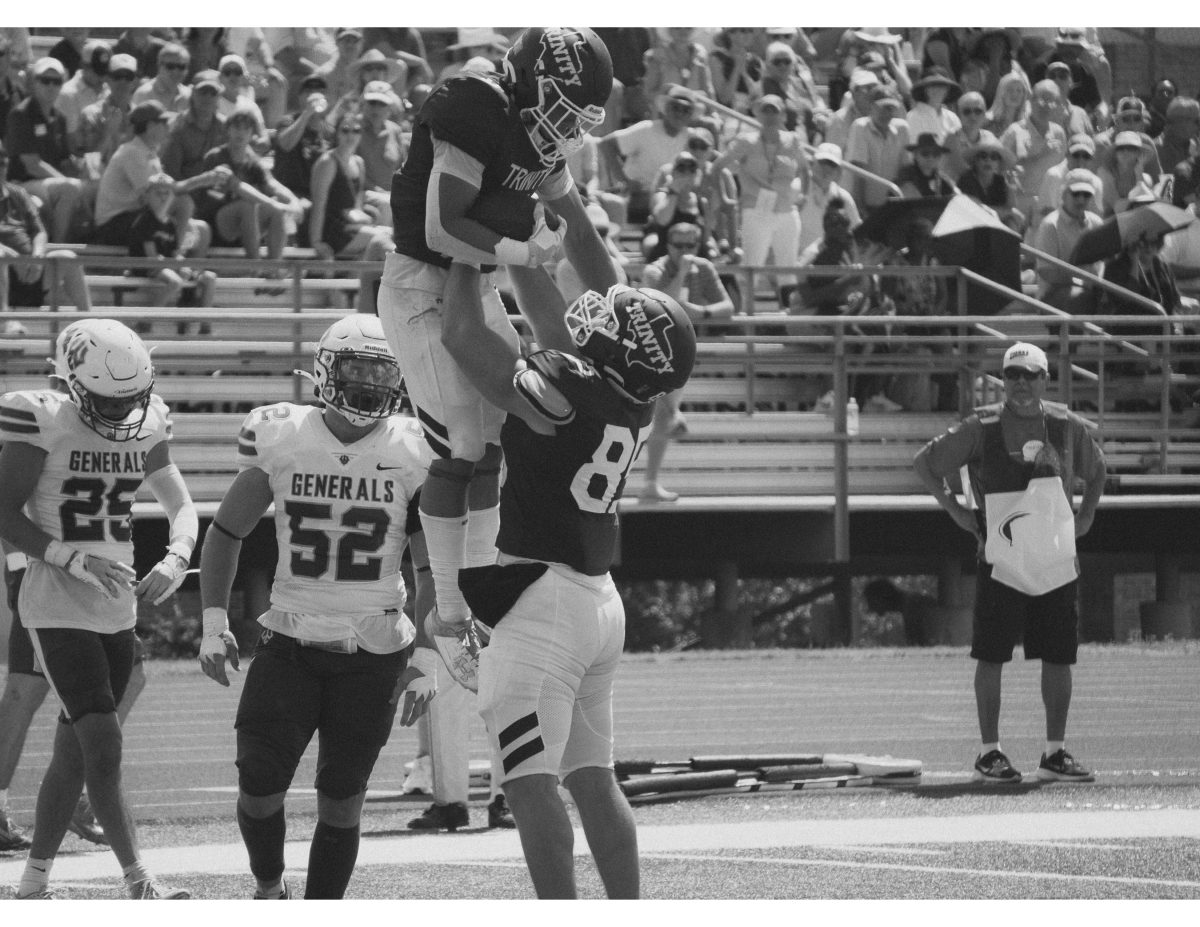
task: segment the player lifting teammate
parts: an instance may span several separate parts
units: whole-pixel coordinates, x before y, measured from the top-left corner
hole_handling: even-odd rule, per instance
[[[510,277],[548,276],[542,266],[563,248],[587,286],[604,293],[617,280],[604,246],[589,220],[563,158],[582,145],[584,134],[601,123],[612,84],[612,64],[605,45],[587,28],[530,28],[519,36],[496,74],[463,73],[439,85],[417,114],[408,158],[393,180],[392,195],[396,251],[386,257],[378,311],[403,372],[406,387],[434,455],[420,503],[438,605],[430,623],[436,645],[457,681],[474,690],[478,648],[457,582],[459,568],[494,563],[501,460],[499,434],[504,414],[480,396],[443,348],[443,315],[450,302],[444,291],[452,259],[483,267],[478,286],[487,324],[514,353],[519,345],[489,271],[499,264],[510,265]],[[472,208],[495,194],[532,198],[535,194],[566,222],[553,231],[540,216],[527,240],[512,239],[472,217]],[[527,315],[541,309],[522,305]]]
[[[655,399],[686,384],[695,358],[695,335],[684,309],[664,293],[615,285],[604,295],[588,291],[567,310],[554,284],[534,278],[520,283],[523,305],[536,305],[557,324],[536,324],[534,334],[541,349],[524,359],[498,334],[488,328],[478,289],[478,270],[456,263],[450,270],[445,329],[446,347],[484,398],[509,413],[500,435],[508,473],[502,489],[498,564],[463,570],[462,587],[476,616],[495,630],[479,664],[479,709],[504,770],[504,789],[518,828],[529,871],[539,897],[575,897],[572,826],[558,793],[559,776],[575,801],[592,854],[609,897],[637,897],[640,888],[634,817],[613,773],[612,688],[624,641],[624,608],[610,575],[617,528],[616,508],[631,467],[650,430]]]
[[[154,375],[149,353],[137,334],[112,319],[86,319],[71,324],[60,337],[55,373],[67,387],[66,393],[50,389],[11,392],[0,399],[0,537],[30,560],[19,595],[19,610],[42,670],[63,705],[51,760],[38,793],[33,842],[17,893],[18,898],[50,898],[49,872],[84,786],[124,873],[130,894],[135,899],[188,898],[187,890],[165,888],[154,881],[140,859],[135,826],[121,786],[122,729],[115,710],[127,686],[135,657],[136,597],[160,603],[181,584],[199,531],[196,512],[182,477],[169,456],[170,423],[167,406],[153,393]],[[169,518],[170,545],[167,554],[140,582],[135,580],[130,515],[135,494],[145,480]]]
[[[238,436],[239,474],[224,497],[205,540],[200,564],[204,635],[199,660],[206,675],[227,686],[226,658],[237,668],[237,646],[228,630],[227,605],[242,542],[273,503],[279,554],[269,610],[258,619],[263,628],[237,710],[238,821],[257,883],[256,899],[290,897],[284,878],[285,797],[299,762],[314,733],[320,735],[317,770],[318,822],[311,843],[305,898],[342,898],[358,854],[360,817],[369,775],[390,733],[400,693],[404,693],[401,723],[413,724],[435,692],[437,655],[421,645],[406,669],[405,650],[414,639],[414,626],[404,614],[405,592],[399,569],[406,545],[412,545],[418,617],[433,606],[417,504],[428,454],[414,421],[393,414],[401,396],[400,372],[377,317],[357,314],[334,323],[321,337],[314,360],[315,393],[325,407],[279,403],[252,410]]]

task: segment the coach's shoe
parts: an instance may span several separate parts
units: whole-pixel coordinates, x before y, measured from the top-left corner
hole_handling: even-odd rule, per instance
[[[0,851],[11,851],[28,849],[33,843],[21,827],[17,824],[6,811],[0,811]]]
[[[433,791],[432,776],[432,757],[427,754],[418,757],[413,761],[411,769],[404,780],[402,786],[402,794],[417,794],[432,795]]]
[[[425,629],[447,669],[456,682],[472,692],[478,692],[478,676],[480,643],[474,619],[469,617],[464,625],[441,622],[436,605],[426,616]]]
[[[424,813],[408,822],[408,828],[416,830],[430,830],[435,831],[443,829],[453,833],[460,827],[466,827],[469,823],[469,813],[467,807],[464,803],[452,803],[441,805],[434,803]]]
[[[1037,773],[1037,779],[1047,781],[1082,782],[1094,782],[1094,775],[1078,763],[1073,756],[1064,749],[1060,749],[1050,755],[1042,754]]]
[[[146,879],[135,883],[128,891],[132,900],[183,900],[192,898],[189,890],[172,888],[160,884],[151,879]]]
[[[1005,784],[1016,784],[1021,782],[1022,774],[1014,768],[1005,754],[998,750],[992,750],[976,759],[974,766],[973,780],[978,781]]]
[[[109,846],[109,841],[102,828],[94,816],[88,800],[85,796],[81,796],[68,827],[69,830],[85,840],[104,846]]]
[[[262,889],[256,889],[253,900],[291,900],[292,896],[286,880],[281,880],[281,890],[279,895],[271,897],[263,893]]]
[[[14,894],[14,900],[58,900],[58,894],[52,889],[48,887],[24,895]]]
[[[500,793],[490,802],[487,809],[488,815],[488,829],[498,828],[511,829],[516,827],[511,811],[508,806],[504,794]]]

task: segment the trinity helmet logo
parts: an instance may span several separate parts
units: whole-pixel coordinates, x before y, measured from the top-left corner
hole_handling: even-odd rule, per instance
[[[587,46],[579,32],[557,29],[548,29],[542,34],[541,41],[545,54],[554,60],[559,72],[558,77],[564,85],[581,87],[583,68],[580,49]],[[539,62],[543,59],[539,55]]]
[[[626,347],[625,362],[627,368],[640,366],[654,373],[666,374],[674,371],[671,342],[666,335],[676,324],[665,312],[650,318],[646,314],[643,300],[637,299],[629,302],[627,306],[628,321],[626,337],[622,338],[622,344]]]

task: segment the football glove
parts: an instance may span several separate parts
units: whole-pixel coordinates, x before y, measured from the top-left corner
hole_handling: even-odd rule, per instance
[[[166,556],[152,568],[148,575],[142,579],[137,588],[137,596],[152,594],[154,590],[163,589],[152,601],[152,605],[159,605],[180,587],[187,573],[188,561],[177,554],[169,551]]]
[[[229,630],[226,609],[217,607],[208,607],[203,610],[203,635],[198,656],[201,668],[205,675],[224,686],[230,686],[224,665],[227,659],[234,670],[239,671],[239,656],[237,641]]]
[[[558,259],[567,227],[566,220],[558,219],[558,225],[553,229],[548,225],[543,207],[539,203],[534,213],[536,219],[533,231],[528,240],[523,242],[505,237],[498,242],[494,249],[497,262],[502,264],[535,267]]]
[[[416,647],[408,665],[399,678],[395,692],[394,701],[398,701],[401,692],[405,698],[401,707],[401,725],[410,726],[425,712],[437,692],[437,671],[438,657],[432,649],[424,647]]]
[[[425,617],[425,631],[453,679],[471,692],[477,692],[480,644],[474,621],[469,615],[464,624],[457,624],[441,622],[436,606]]]
[[[119,597],[119,588],[123,585],[128,587],[130,581],[136,574],[131,568],[121,563],[90,555],[53,539],[46,549],[44,557],[45,562],[64,569],[72,576],[97,590],[108,599],[115,600]]]

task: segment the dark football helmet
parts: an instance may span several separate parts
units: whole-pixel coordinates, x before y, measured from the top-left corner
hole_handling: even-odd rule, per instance
[[[504,80],[515,100],[532,143],[545,166],[551,166],[582,146],[584,135],[604,121],[605,113],[603,107],[611,92],[613,77],[611,58],[605,45],[590,29],[579,27],[534,27],[523,32],[506,54],[503,63]]]
[[[83,421],[93,430],[109,440],[122,442],[135,439],[145,419],[154,383],[154,371],[149,352],[139,336],[125,325],[113,319],[83,319],[70,324],[60,333],[55,343],[54,376],[64,384]]]
[[[316,396],[353,424],[361,427],[386,418],[395,412],[401,397],[401,373],[396,358],[386,339],[379,318],[368,314],[356,314],[342,319],[332,325],[322,336],[315,353],[313,378]]]
[[[617,283],[603,296],[594,291],[587,291],[568,308],[565,319],[570,335],[582,354],[594,363],[606,380],[619,392],[633,402],[648,403],[669,392],[681,388],[689,378],[695,361],[696,337],[690,319],[676,300],[661,291],[646,288],[636,289]]]

